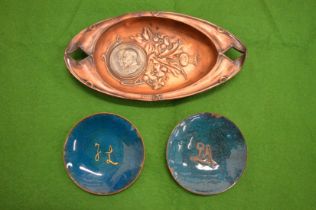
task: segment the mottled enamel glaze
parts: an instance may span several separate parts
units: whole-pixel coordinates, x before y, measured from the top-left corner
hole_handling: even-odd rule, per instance
[[[69,176],[78,186],[84,190],[94,194],[106,195],[116,193],[121,191],[128,187],[138,176],[142,168],[144,160],[144,148],[142,140],[136,128],[128,121],[116,115],[105,113],[100,113],[86,118],[79,122],[71,131],[65,142],[64,151],[64,161],[65,167]]]
[[[169,139],[167,146],[167,161],[171,174],[178,183],[187,190],[197,194],[210,195],[220,193],[228,189],[236,183],[242,174],[246,164],[247,150],[244,139],[239,129],[230,121],[223,117],[217,115],[213,115],[209,113],[201,113],[189,117],[176,126]]]

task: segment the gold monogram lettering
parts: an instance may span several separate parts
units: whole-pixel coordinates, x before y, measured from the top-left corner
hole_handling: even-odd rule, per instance
[[[95,156],[95,160],[98,161],[99,161],[100,157],[100,152],[101,154],[100,148],[100,144],[96,143],[95,142],[95,147],[97,147],[96,155]]]
[[[111,156],[112,151],[113,153],[113,149],[111,145],[110,144],[109,149],[107,152],[104,153],[107,155],[107,159],[104,161],[106,164],[117,165],[120,163],[112,161]],[[100,145],[99,143],[95,143],[95,146],[97,149],[95,156],[95,161],[99,161],[100,159],[101,152]]]
[[[198,155],[196,156],[192,156],[190,159],[195,162],[200,163],[202,164],[211,166],[213,168],[217,166],[218,164],[213,160],[212,149],[211,151],[211,146],[208,144],[204,145],[206,144],[199,142],[196,144],[196,148],[198,151]]]
[[[116,162],[113,162],[111,159],[111,154],[113,151],[111,144],[109,147],[109,151],[104,153],[108,154],[107,155],[107,159],[108,158],[106,161],[107,164],[117,165],[120,163]]]

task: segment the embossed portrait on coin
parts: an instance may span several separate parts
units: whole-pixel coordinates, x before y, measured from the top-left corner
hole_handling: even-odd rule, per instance
[[[113,74],[120,78],[132,78],[140,74],[144,70],[146,63],[146,54],[142,48],[136,45],[129,43],[122,43],[113,48],[109,55],[109,67]]]
[[[132,49],[123,49],[119,51],[117,57],[118,55],[118,58],[119,64],[123,71],[127,73],[131,73],[135,71],[136,69],[140,67],[140,60],[138,55],[136,51]]]

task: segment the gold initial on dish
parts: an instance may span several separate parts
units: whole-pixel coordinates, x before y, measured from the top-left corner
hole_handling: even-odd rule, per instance
[[[107,159],[108,158],[105,162],[108,164],[116,165],[120,164],[117,162],[113,162],[111,159],[111,154],[113,151],[111,144],[109,147],[109,151],[104,153],[108,154],[107,155]]]
[[[96,143],[95,142],[95,146],[97,149],[95,157],[96,162],[97,161],[99,161],[100,157],[100,152],[101,154],[100,148],[100,144]]]
[[[113,153],[113,149],[111,145],[109,146],[109,150],[106,152],[105,153],[107,157],[108,158],[104,161],[106,164],[117,165],[120,163],[112,161],[111,156],[112,151]],[[95,143],[95,146],[97,150],[96,151],[95,157],[95,161],[99,161],[100,159],[101,154],[102,154],[101,152],[100,145],[99,143]]]
[[[213,159],[213,157],[211,147],[209,144],[205,144],[201,142],[199,142],[196,144],[196,148],[198,151],[198,155],[196,156],[192,156],[190,159],[195,162],[200,163],[202,164],[211,166],[213,168],[217,166],[218,165]]]

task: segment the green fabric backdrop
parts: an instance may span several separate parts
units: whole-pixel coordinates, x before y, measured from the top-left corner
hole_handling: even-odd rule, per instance
[[[0,209],[87,209],[91,210],[110,209],[247,209],[316,209],[316,163],[316,119],[315,81],[316,51],[316,1],[276,1],[272,0],[250,1],[230,1],[226,0],[208,1],[168,1],[164,0],[120,1],[34,1],[17,1],[0,0],[0,167]],[[64,64],[63,53],[66,46],[73,36],[87,26],[100,20],[120,15],[124,13],[145,10],[158,10],[179,12],[205,19],[225,28],[238,37],[247,46],[249,55],[242,71],[234,78],[225,84],[204,93],[180,100],[161,102],[139,102],[119,99],[97,93],[82,85],[69,74]],[[98,112],[113,112],[126,117],[136,125],[143,136],[146,149],[146,157],[144,169],[141,175],[132,187],[114,196],[94,196],[79,189],[67,176],[63,167],[62,152],[65,137],[73,124],[85,116]],[[245,172],[237,185],[225,193],[215,196],[197,196],[182,189],[174,182],[167,169],[165,158],[165,147],[169,134],[177,123],[188,116],[198,112],[215,112],[224,115],[237,124],[245,136],[248,147],[248,162]]]

